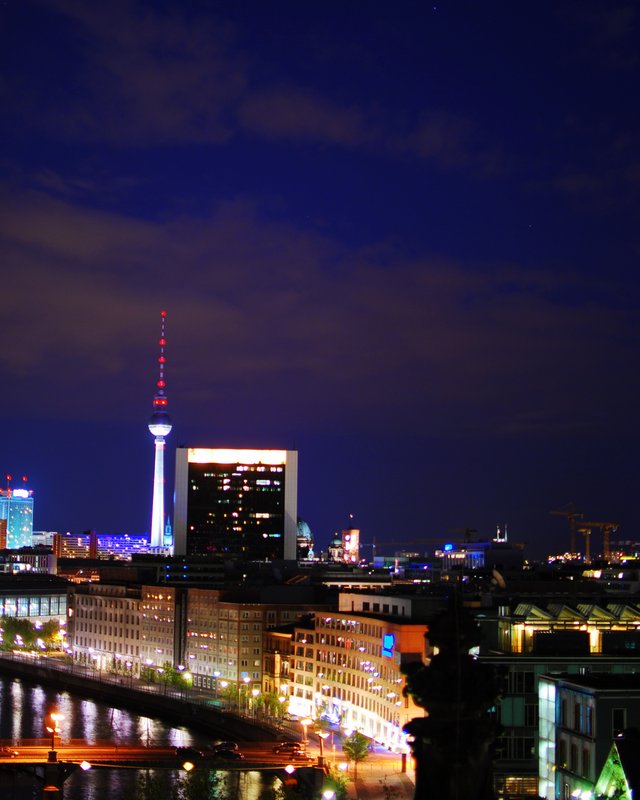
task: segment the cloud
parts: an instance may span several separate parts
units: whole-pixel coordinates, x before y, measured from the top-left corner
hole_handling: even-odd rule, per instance
[[[224,142],[231,134],[231,125],[227,117],[229,108],[245,90],[246,66],[242,58],[232,53],[229,27],[213,16],[190,18],[177,8],[166,14],[161,14],[142,4],[125,2],[92,4],[54,1],[45,4],[67,19],[71,27],[69,33],[76,69],[65,77],[66,92],[62,95],[57,85],[50,86],[55,98],[41,109],[44,122],[66,138],[130,145],[165,144],[175,142]]]
[[[17,126],[36,127],[59,139],[88,145],[105,144],[118,147],[140,147],[203,144],[222,146],[248,134],[270,142],[318,143],[389,158],[412,156],[444,168],[474,167],[485,173],[496,171],[498,147],[483,147],[481,132],[469,118],[433,107],[414,120],[400,120],[390,108],[366,106],[353,86],[338,102],[321,89],[305,83],[303,78],[282,80],[270,54],[251,51],[240,41],[234,25],[211,13],[182,13],[178,5],[159,12],[140,2],[88,3],[72,0],[43,0],[43,6],[65,22],[63,47],[70,53],[69,59],[56,59],[54,71],[47,68],[54,53],[38,52],[33,67],[39,79],[26,84],[23,79],[24,65],[16,61],[6,104]]]
[[[340,108],[336,104],[295,87],[282,87],[256,93],[246,98],[239,110],[238,116],[243,126],[268,138],[280,138],[320,141],[348,146],[358,146],[370,140],[364,115],[359,109]]]
[[[607,388],[625,379],[630,354],[637,348],[629,311],[617,306],[595,281],[591,300],[584,293],[584,276],[528,270],[519,265],[466,264],[428,257],[410,258],[383,242],[357,252],[316,233],[262,220],[253,205],[241,199],[220,206],[206,218],[179,218],[156,224],[85,208],[41,193],[15,194],[1,208],[4,260],[12,279],[3,286],[3,307],[9,339],[15,346],[2,348],[0,360],[6,379],[5,408],[36,409],[42,401],[33,386],[47,386],[47,407],[72,416],[114,415],[146,398],[153,381],[155,326],[160,308],[169,308],[170,386],[193,418],[206,417],[214,406],[226,414],[279,412],[300,424],[374,424],[400,430],[419,421],[425,432],[454,428],[506,432],[582,424],[599,425],[612,400]],[[114,387],[125,395],[114,405]]]

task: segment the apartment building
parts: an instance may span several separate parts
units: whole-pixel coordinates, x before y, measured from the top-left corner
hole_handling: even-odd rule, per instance
[[[68,615],[68,641],[75,661],[97,671],[121,669],[135,675],[139,674],[143,650],[143,641],[141,633],[141,587],[101,584],[82,584],[76,586],[70,591]]]
[[[312,626],[296,626],[294,633],[294,652],[292,666],[289,711],[300,716],[316,717],[323,716],[347,729],[356,729],[372,739],[398,752],[407,752],[408,748],[402,728],[411,718],[424,715],[424,710],[416,706],[410,698],[403,695],[404,677],[401,669],[406,663],[426,660],[425,641],[426,625],[397,617],[350,611],[346,613],[316,613]]]

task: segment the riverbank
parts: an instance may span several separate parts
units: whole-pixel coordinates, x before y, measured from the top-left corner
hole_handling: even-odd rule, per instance
[[[231,712],[222,710],[211,704],[207,697],[200,696],[192,690],[177,691],[155,685],[146,685],[138,680],[102,674],[98,677],[67,665],[44,659],[32,659],[1,653],[0,658],[0,674],[23,678],[33,683],[41,683],[109,704],[115,707],[158,718],[171,723],[193,728],[217,738],[230,738],[248,741],[275,741],[282,738],[283,734],[272,726],[263,724],[260,720],[248,720]]]

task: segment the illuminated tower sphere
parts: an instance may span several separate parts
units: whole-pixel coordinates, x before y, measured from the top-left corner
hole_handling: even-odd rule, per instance
[[[164,348],[166,344],[165,333],[166,311],[161,311],[161,318],[160,353],[158,358],[159,368],[159,376],[156,386],[156,391],[153,402],[153,412],[148,426],[151,433],[154,437],[155,447],[155,456],[152,513],[150,540],[150,548],[162,548],[164,544],[164,460],[165,438],[170,432],[172,427],[170,418],[166,411],[168,403],[165,391],[164,368],[166,360],[164,353]]]

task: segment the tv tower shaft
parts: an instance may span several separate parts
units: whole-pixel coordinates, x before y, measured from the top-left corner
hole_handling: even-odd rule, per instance
[[[166,360],[164,350],[166,344],[165,329],[166,311],[161,311],[161,332],[159,342],[160,350],[158,359],[159,369],[159,377],[156,383],[156,391],[153,402],[153,410],[148,427],[154,437],[155,451],[153,493],[150,544],[150,548],[164,548],[164,463],[165,437],[170,433],[172,426],[170,418],[166,410],[168,403],[165,390],[166,386],[164,372]]]

